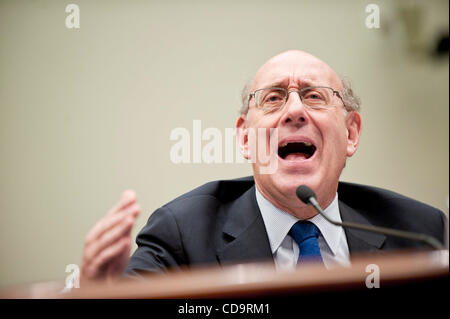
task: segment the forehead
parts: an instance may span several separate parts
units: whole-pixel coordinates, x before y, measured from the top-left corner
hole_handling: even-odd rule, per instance
[[[319,59],[307,53],[295,51],[296,52],[286,52],[274,57],[265,63],[258,71],[252,84],[252,90],[276,85],[287,86],[295,85],[300,87],[307,85],[318,85],[329,86],[339,90],[342,88],[340,79],[334,71],[325,63]]]

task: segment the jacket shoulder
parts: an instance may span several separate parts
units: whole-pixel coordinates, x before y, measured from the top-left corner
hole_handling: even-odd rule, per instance
[[[254,184],[253,176],[227,180],[218,180],[209,182],[198,187],[174,199],[162,206],[167,208],[172,209],[187,205],[190,203],[194,203],[198,204],[203,201],[216,201],[222,203],[226,203],[235,200],[251,188]]]
[[[442,211],[424,203],[392,191],[377,187],[345,182],[340,182],[338,188],[338,193],[339,199],[349,206],[363,214],[370,221],[377,225],[430,234],[441,239],[443,235],[445,216]]]
[[[441,211],[429,205],[419,201],[389,190],[378,187],[346,182],[339,182],[338,192],[339,198],[343,200],[348,204],[350,203],[357,206],[382,206],[387,204],[391,205],[392,204],[399,203],[402,205],[412,207],[422,211],[427,211],[441,214]]]

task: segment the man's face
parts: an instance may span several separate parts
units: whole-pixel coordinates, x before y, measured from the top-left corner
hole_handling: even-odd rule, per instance
[[[256,107],[255,98],[251,98],[249,111],[246,118],[241,116],[237,123],[237,127],[243,129],[276,128],[278,135],[277,147],[271,151],[276,158],[277,169],[271,174],[261,174],[263,166],[268,165],[258,160],[252,164],[256,184],[264,196],[277,206],[301,218],[310,218],[314,214],[310,209],[306,216],[298,210],[305,207],[296,197],[295,191],[298,186],[304,184],[312,188],[316,193],[320,204],[325,207],[330,204],[336,193],[339,177],[346,161],[347,156],[352,156],[356,150],[359,139],[361,124],[359,113],[352,112],[345,116],[343,102],[336,95],[332,99],[332,108],[312,110],[307,108],[302,102],[298,93],[290,93],[286,105],[280,109],[272,112],[268,112]],[[273,58],[263,65],[257,73],[251,88],[252,92],[257,89],[272,87],[281,87],[291,90],[299,90],[308,86],[327,86],[342,93],[342,84],[339,78],[330,67],[318,59],[306,53],[299,51],[288,51]],[[252,157],[252,140],[244,137],[241,147],[246,158]],[[257,133],[255,141],[260,148],[261,142],[266,143],[266,149],[269,150],[269,138],[259,140]],[[308,148],[308,152],[303,153],[298,149],[299,143],[302,147],[310,142],[313,146]]]

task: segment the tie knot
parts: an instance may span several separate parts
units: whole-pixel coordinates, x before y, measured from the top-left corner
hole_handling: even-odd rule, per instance
[[[306,240],[313,238],[317,239],[320,234],[320,231],[317,226],[312,223],[308,221],[299,221],[293,225],[289,233],[292,236],[299,246]]]

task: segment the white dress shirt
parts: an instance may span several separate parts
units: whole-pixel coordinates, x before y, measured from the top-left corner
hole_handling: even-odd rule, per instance
[[[276,267],[281,270],[290,269],[295,269],[299,253],[299,246],[292,237],[288,234],[291,228],[299,219],[275,206],[260,193],[255,186],[257,203],[261,212],[264,221]],[[341,226],[334,225],[325,220],[319,213],[308,220],[317,226],[321,233],[318,239],[321,254],[325,267],[329,269],[335,266],[350,266],[349,250],[344,230]],[[337,193],[332,203],[324,210],[328,217],[334,220],[341,222],[338,201],[338,195]]]

